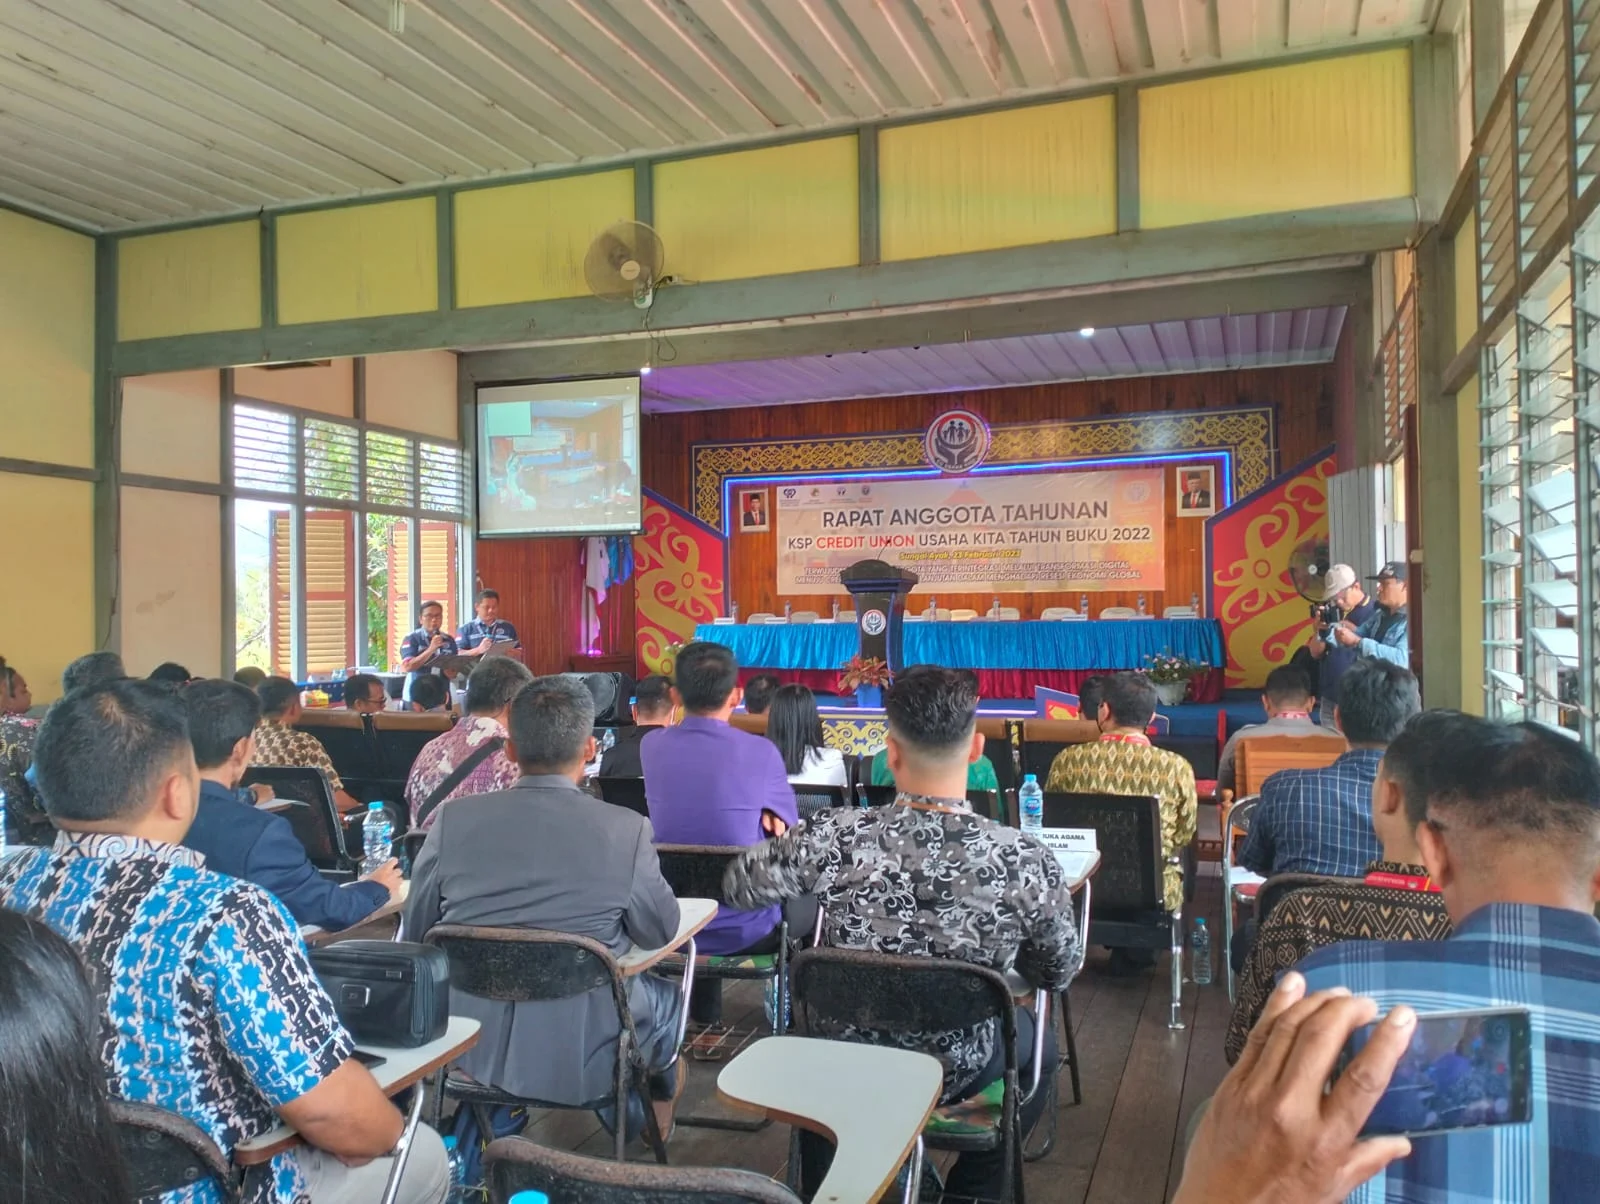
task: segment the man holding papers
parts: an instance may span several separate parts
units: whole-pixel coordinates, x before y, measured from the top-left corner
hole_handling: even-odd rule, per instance
[[[825,944],[893,954],[955,959],[1020,974],[1033,988],[1054,991],[1066,985],[1080,959],[1071,898],[1058,859],[1040,839],[973,814],[966,801],[967,766],[982,754],[983,738],[976,730],[977,690],[973,675],[933,666],[916,666],[900,674],[886,699],[888,762],[899,791],[892,805],[870,809],[825,809],[772,841],[752,847],[731,865],[723,883],[725,899],[734,908],[751,910],[807,894],[816,894],[824,910]],[[1006,1053],[992,1024],[974,1030],[927,1034],[880,1031],[860,1038],[937,1055],[945,1068],[944,1103],[972,1097],[1003,1076]],[[948,1196],[998,1198],[1005,1172],[1004,1149],[960,1155],[944,1186]],[[802,1187],[815,1189],[830,1157],[824,1139],[802,1133]],[[1017,1011],[1023,1078],[1029,1074],[1034,1037],[1031,1013]],[[1021,1111],[1025,1134],[1039,1119],[1050,1093],[1040,1090]],[[1045,1036],[1044,1067],[1056,1066],[1054,1026]]]
[[[480,657],[489,653],[498,647],[503,651],[520,645],[516,629],[510,622],[499,618],[499,595],[494,589],[483,589],[477,596],[475,607],[476,618],[460,627],[456,639],[461,656]]]

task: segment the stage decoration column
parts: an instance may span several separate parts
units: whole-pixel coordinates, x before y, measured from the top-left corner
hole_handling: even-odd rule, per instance
[[[722,614],[725,599],[726,549],[724,536],[650,490],[643,493],[643,532],[633,538],[633,556],[636,575],[636,650],[641,673],[662,672],[671,663],[673,646],[693,639],[696,625],[709,623]]]
[[[1290,556],[1299,544],[1312,536],[1328,537],[1327,482],[1336,462],[1330,448],[1206,521],[1205,547],[1210,592],[1209,611],[1220,623],[1227,652],[1226,685],[1231,688],[1260,686],[1271,669],[1285,663],[1311,631],[1307,601],[1293,588],[1288,571]]]

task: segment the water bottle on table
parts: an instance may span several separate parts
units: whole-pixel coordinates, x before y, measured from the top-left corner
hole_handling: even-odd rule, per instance
[[[1212,954],[1210,933],[1204,918],[1197,918],[1191,936],[1191,980],[1198,985],[1206,985],[1212,981]]]
[[[392,859],[392,843],[393,831],[392,824],[380,801],[373,801],[368,805],[363,824],[363,848],[362,875],[369,875]]]
[[[1021,829],[1025,831],[1040,831],[1043,826],[1043,789],[1038,783],[1036,775],[1030,773],[1026,775],[1018,794]]]
[[[1089,616],[1089,597],[1087,593],[1081,593],[1079,599],[1079,612],[1086,620]]]

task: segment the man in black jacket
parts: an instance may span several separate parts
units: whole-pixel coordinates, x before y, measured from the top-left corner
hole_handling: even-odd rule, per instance
[[[254,753],[253,732],[261,710],[255,692],[235,682],[219,680],[194,681],[182,694],[201,783],[196,817],[182,843],[205,856],[206,868],[252,882],[278,897],[299,925],[316,925],[330,931],[351,927],[385,904],[400,890],[401,876],[397,862],[391,861],[367,878],[343,887],[323,877],[313,866],[286,819],[260,809],[251,793],[237,787]]]
[[[598,777],[638,778],[643,776],[639,745],[646,735],[669,722],[672,708],[670,678],[653,673],[637,683],[633,708],[634,726],[615,728],[615,744],[604,753]]]

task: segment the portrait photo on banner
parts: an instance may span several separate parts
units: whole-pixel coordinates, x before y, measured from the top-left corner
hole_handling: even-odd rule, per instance
[[[1177,501],[1177,517],[1205,517],[1213,515],[1216,511],[1215,469],[1212,465],[1199,466],[1180,466],[1175,469]]]
[[[746,533],[767,532],[770,528],[770,520],[768,506],[768,490],[763,489],[743,489],[738,491],[739,530]]]

